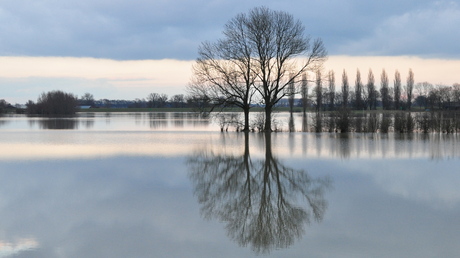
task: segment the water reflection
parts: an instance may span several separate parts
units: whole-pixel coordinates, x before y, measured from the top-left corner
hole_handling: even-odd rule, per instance
[[[88,119],[67,118],[44,118],[40,119],[28,119],[29,127],[33,128],[37,124],[40,129],[47,130],[71,130],[78,129],[80,124],[85,128],[88,129],[92,128],[94,125],[94,120],[90,118]]]
[[[244,152],[240,155],[230,155],[217,153],[212,150],[206,150],[195,154],[189,157],[188,164],[190,171],[190,178],[194,186],[195,193],[201,206],[202,215],[208,219],[215,218],[225,223],[228,236],[242,246],[250,246],[257,253],[267,253],[274,249],[285,248],[293,244],[295,240],[301,237],[305,231],[305,226],[313,220],[318,222],[322,220],[327,204],[323,194],[330,185],[329,178],[312,178],[306,171],[289,167],[282,163],[272,152],[271,141],[272,137],[269,133],[264,135],[265,145],[265,157],[258,159],[252,159],[250,155],[249,142],[249,136],[246,132],[244,139]]]

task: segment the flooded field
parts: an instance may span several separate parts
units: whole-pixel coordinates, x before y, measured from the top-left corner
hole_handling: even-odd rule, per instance
[[[315,133],[316,118],[312,116],[305,122],[300,114],[294,114],[292,123],[287,112],[276,117],[282,132],[268,134],[262,133],[221,132],[219,121],[190,113],[80,113],[77,117],[53,119],[15,115],[0,117],[0,257],[309,257],[454,257],[459,253],[460,229],[460,137],[454,133],[375,133],[353,132],[340,134],[326,130]],[[294,133],[289,133],[290,125],[294,124]]]

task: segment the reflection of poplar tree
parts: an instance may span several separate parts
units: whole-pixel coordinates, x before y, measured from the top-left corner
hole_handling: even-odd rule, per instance
[[[304,226],[313,220],[321,221],[326,208],[326,202],[322,194],[329,184],[328,179],[313,179],[303,170],[298,170],[284,166],[273,154],[271,148],[271,137],[268,132],[265,136],[266,151],[264,160],[252,161],[249,154],[249,145],[248,134],[245,134],[245,148],[243,156],[234,156],[209,152],[199,153],[189,158],[190,177],[195,187],[195,192],[201,205],[202,215],[206,218],[216,218],[226,223],[226,227],[229,237],[243,246],[250,245],[256,253],[267,253],[274,248],[284,248],[290,245],[304,233]]]

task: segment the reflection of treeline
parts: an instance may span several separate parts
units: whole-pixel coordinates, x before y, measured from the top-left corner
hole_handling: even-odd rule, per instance
[[[85,119],[65,118],[45,118],[41,119],[32,119],[28,121],[30,126],[32,127],[36,124],[38,125],[40,129],[53,130],[67,130],[78,129],[80,125],[88,129],[93,127],[94,125],[94,121],[90,119]]]
[[[349,110],[342,109],[334,112],[314,113],[311,117],[311,123],[310,131],[317,132],[338,132],[342,133],[351,132],[358,132],[371,133],[375,132],[386,133],[390,132],[407,133],[417,132],[428,133],[460,133],[460,112],[453,111],[425,112],[402,112],[362,113],[354,113]],[[304,120],[309,118],[303,116]],[[303,123],[307,123],[305,120]]]

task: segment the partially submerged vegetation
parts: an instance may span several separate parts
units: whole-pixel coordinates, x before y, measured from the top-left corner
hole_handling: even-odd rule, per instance
[[[67,115],[74,115],[77,110],[77,98],[75,95],[61,91],[51,91],[46,93],[42,93],[39,97],[36,104],[30,100],[27,104],[27,114],[34,114],[52,116]]]

